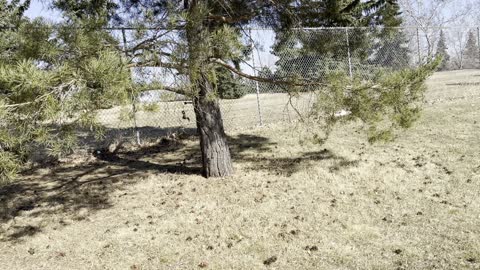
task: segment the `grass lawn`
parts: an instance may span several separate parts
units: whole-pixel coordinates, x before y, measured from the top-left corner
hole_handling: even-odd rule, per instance
[[[229,135],[235,163],[236,175],[223,179],[205,179],[199,176],[198,147],[194,136],[181,136],[174,140],[166,139],[140,149],[126,148],[109,161],[90,159],[75,160],[50,168],[40,168],[27,172],[17,181],[0,188],[0,269],[480,269],[480,85],[480,71],[437,72],[428,82],[427,102],[423,116],[414,128],[402,133],[394,143],[369,145],[356,123],[338,127],[325,145],[299,144],[299,129],[293,124],[270,124],[262,128],[230,129]],[[244,97],[245,103],[237,103],[238,108],[244,107],[255,116],[256,98]]]

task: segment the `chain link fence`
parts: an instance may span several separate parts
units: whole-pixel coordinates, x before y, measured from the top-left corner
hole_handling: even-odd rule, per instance
[[[382,70],[399,70],[428,62],[440,54],[444,57],[443,71],[465,69],[475,69],[480,67],[480,28],[405,28],[312,28],[294,29],[288,32],[276,32],[270,29],[244,29],[244,43],[250,47],[244,61],[240,65],[242,72],[255,76],[273,79],[294,78],[321,81],[326,81],[331,74],[342,73],[352,77],[368,78]],[[233,99],[221,99],[220,102],[225,126],[228,131],[250,128],[285,121],[294,121],[300,112],[307,112],[315,100],[315,93],[308,88],[297,90],[293,98],[288,93],[293,90],[277,84],[247,80],[235,75],[235,79],[243,85],[241,97]],[[114,107],[98,111],[98,120],[106,127],[115,132],[120,132],[126,136],[135,136],[139,142],[153,130],[173,131],[179,129],[192,129],[196,128],[193,107],[189,99],[162,89],[145,91],[133,98],[130,106]],[[132,69],[133,76],[139,80],[148,80],[153,77],[158,78],[166,85],[184,85],[187,79],[166,69]],[[127,48],[139,43],[132,29],[117,30],[114,34]]]

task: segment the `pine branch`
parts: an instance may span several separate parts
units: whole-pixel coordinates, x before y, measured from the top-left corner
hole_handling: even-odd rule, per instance
[[[142,67],[159,67],[171,69],[175,69],[179,71],[180,72],[185,71],[189,67],[186,65],[171,63],[166,63],[159,60],[154,61],[152,60],[153,61],[142,62],[138,62],[132,63],[127,65],[127,68]]]
[[[75,81],[72,80],[72,81],[62,84],[52,88],[52,90],[42,95],[35,98],[34,100],[27,102],[12,104],[4,105],[1,107],[8,108],[16,108],[34,104],[41,101],[51,95],[58,93],[63,89],[66,87],[72,88],[74,85]]]
[[[141,41],[130,48],[126,49],[125,52],[135,52],[135,51],[148,48],[153,45],[154,46],[159,45],[155,43],[159,38],[160,38],[171,32],[172,31],[166,31],[168,32],[162,33],[159,35],[155,35],[151,37]],[[162,41],[165,43],[171,43],[176,44],[178,43],[172,40],[167,40],[169,41]]]

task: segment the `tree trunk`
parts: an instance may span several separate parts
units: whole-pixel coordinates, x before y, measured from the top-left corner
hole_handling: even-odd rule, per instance
[[[223,122],[218,100],[214,92],[214,87],[207,74],[211,71],[212,67],[208,60],[210,48],[208,47],[209,29],[208,25],[205,20],[206,12],[206,5],[203,10],[200,6],[207,3],[196,0],[185,0],[185,6],[188,10],[189,18],[187,22],[186,33],[189,55],[189,75],[194,93],[194,110],[196,115],[197,129],[200,137],[203,171],[204,177],[223,177],[233,174],[233,168],[226,135],[224,131]]]
[[[199,85],[200,91],[198,95],[194,99],[194,108],[196,116],[197,127],[200,138],[200,142],[202,158],[203,172],[203,176],[208,177],[221,177],[230,175],[233,173],[233,169],[230,152],[227,141],[227,138],[224,129],[222,117],[218,100],[216,97],[211,98],[209,94],[213,91],[212,85],[208,82],[206,78],[202,78],[203,83]]]

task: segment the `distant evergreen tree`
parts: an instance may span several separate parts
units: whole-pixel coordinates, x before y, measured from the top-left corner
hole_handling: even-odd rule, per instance
[[[478,47],[475,34],[471,31],[469,31],[468,38],[465,47],[463,55],[464,57],[463,68],[468,69],[474,69],[479,67],[479,47]]]
[[[392,33],[392,35],[383,37],[374,47],[374,58],[369,62],[380,67],[385,68],[390,68],[395,70],[402,69],[408,67],[410,60],[410,51],[408,47],[408,41],[403,31],[399,31],[396,33]]]
[[[285,86],[268,83],[259,82],[258,85],[260,94],[261,93],[277,93],[284,92],[285,90]],[[262,67],[258,72],[258,76],[274,80],[278,80],[282,78],[280,77],[279,77],[277,72],[273,72],[270,68],[266,67]],[[254,85],[256,92],[256,84],[255,87]]]
[[[230,71],[222,67],[216,68],[216,77],[217,75],[216,85],[218,97],[222,99],[236,99],[240,98],[245,95],[247,91],[247,87],[243,83],[238,76],[234,76]]]
[[[450,57],[448,53],[448,48],[446,44],[446,39],[443,30],[441,30],[439,40],[437,46],[437,50],[435,56],[437,57],[441,57],[443,58],[438,68],[441,71],[447,70],[448,68],[448,64],[450,60]]]
[[[315,28],[322,27],[326,29],[298,30],[288,32],[282,31],[277,31],[276,40],[272,51],[278,58],[276,75],[282,77],[293,74],[308,79],[325,79],[329,73],[338,71],[349,72],[348,59],[348,51],[354,68],[360,64],[375,64],[384,67],[405,68],[409,62],[409,53],[406,37],[396,27],[400,26],[402,22],[400,8],[396,0],[388,1],[365,1],[343,0],[338,1],[326,0],[316,1],[302,1],[295,11],[296,21],[286,21],[285,24],[296,24],[300,27],[310,27]],[[329,27],[359,27],[347,30]],[[371,26],[383,26],[378,30],[372,30]]]
[[[372,63],[381,67],[388,67],[396,70],[408,67],[410,60],[408,42],[404,32],[398,28],[402,22],[400,8],[399,4],[395,1],[388,1],[383,8],[379,10],[377,15],[385,27],[380,29],[378,35],[378,41],[373,46],[373,59]]]

